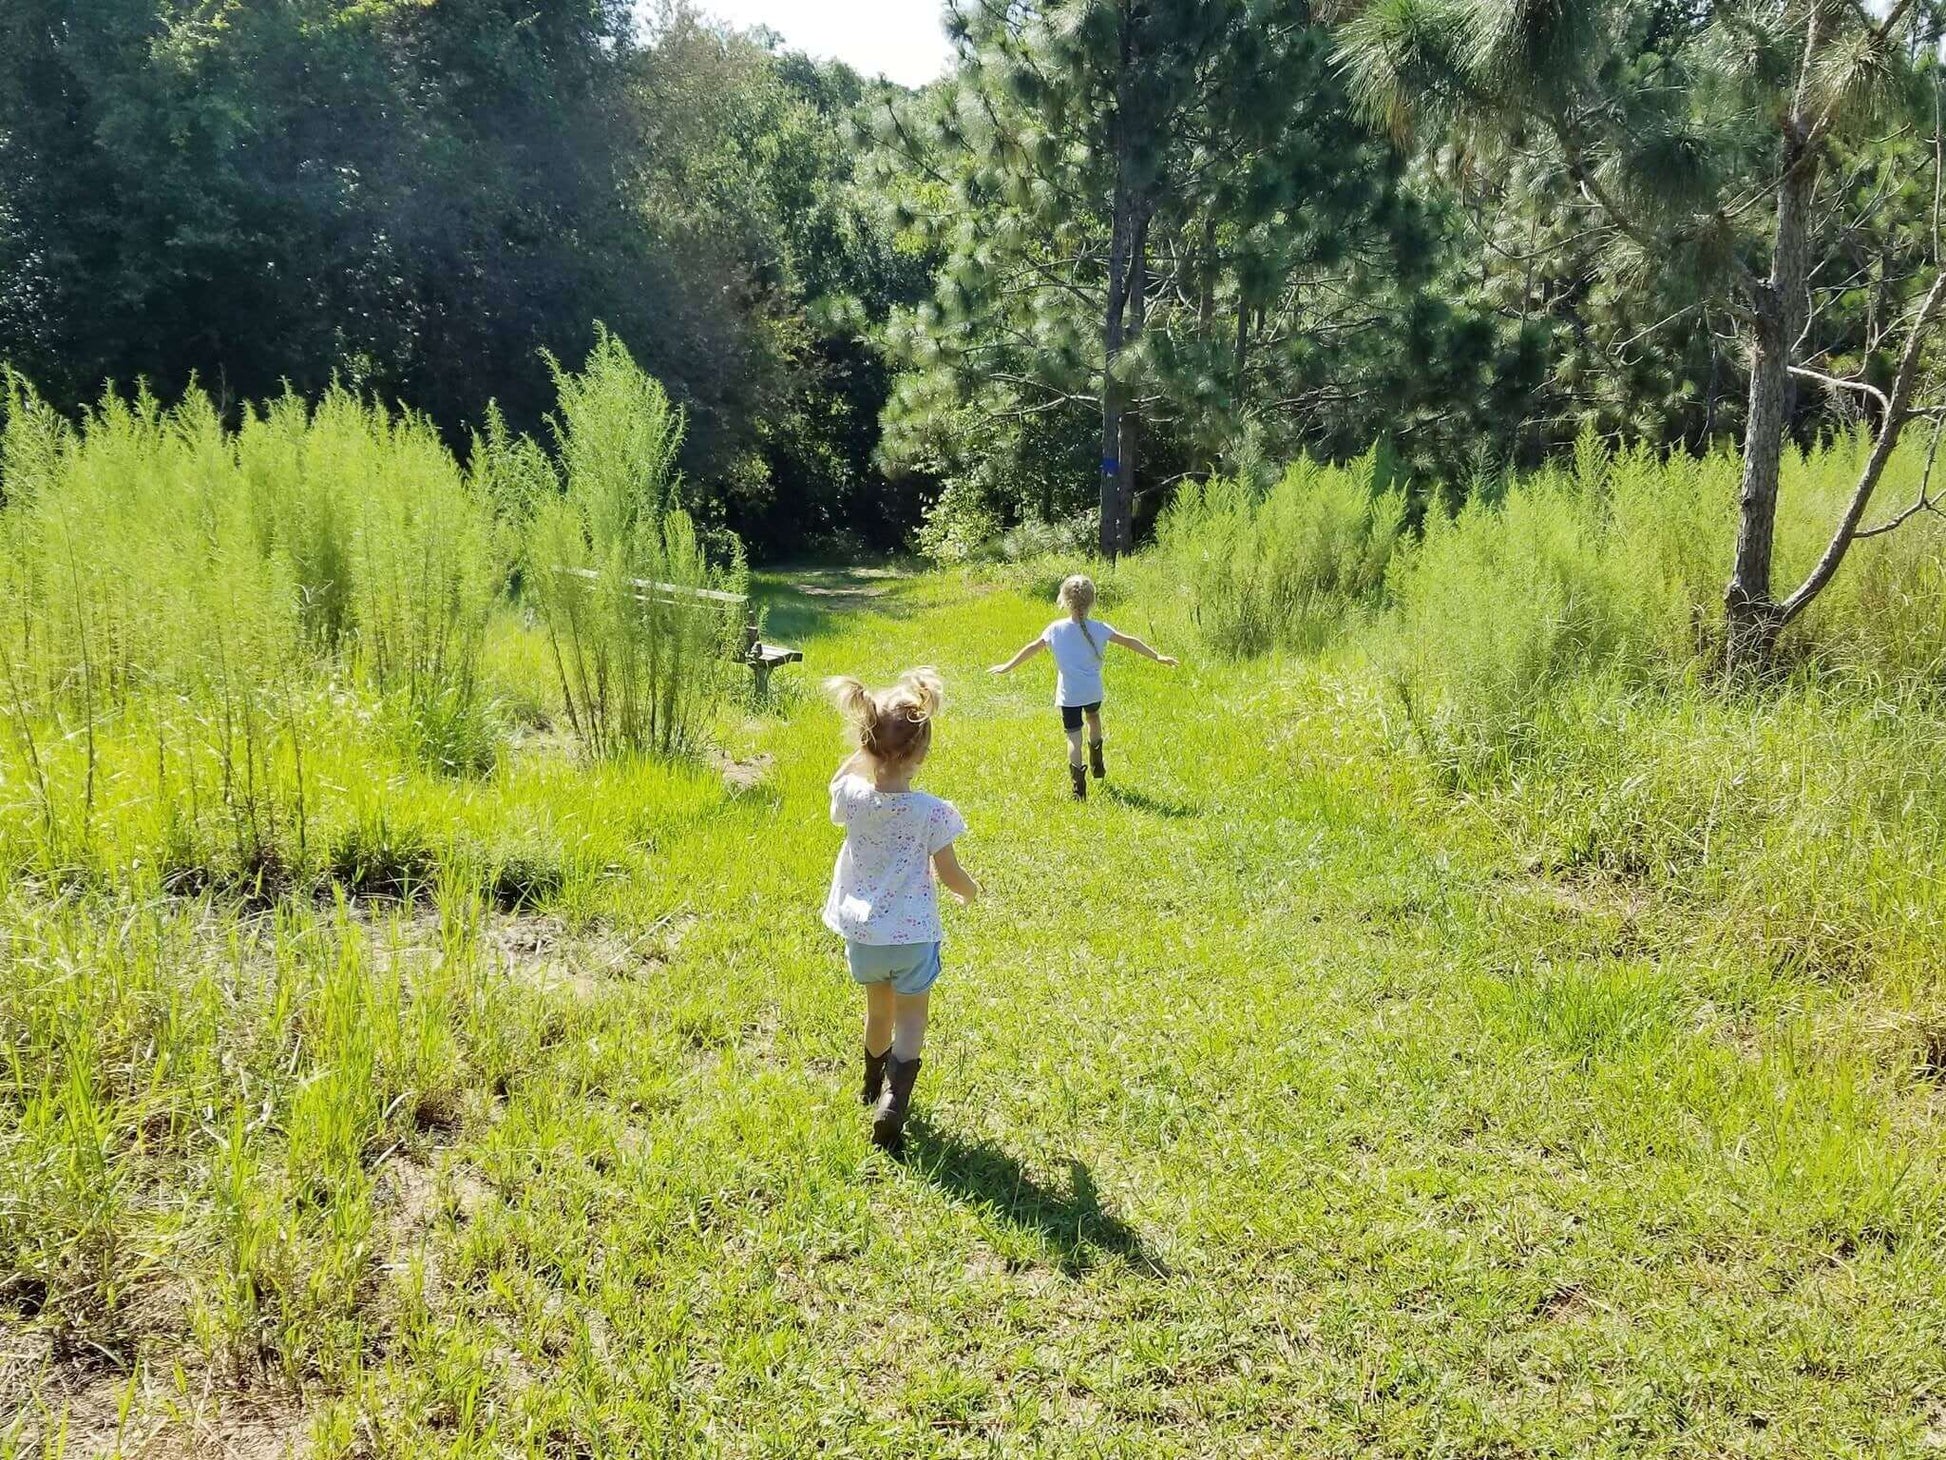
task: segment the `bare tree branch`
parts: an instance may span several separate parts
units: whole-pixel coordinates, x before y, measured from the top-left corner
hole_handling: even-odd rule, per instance
[[[1859,525],[1910,413],[1909,402],[1923,350],[1942,300],[1946,298],[1946,269],[1937,273],[1912,325],[1888,401],[1884,422],[1846,510],[1820,560],[1797,590],[1780,606],[1779,625],[1790,623],[1829,583],[1858,534]]]
[[[1877,526],[1859,530],[1855,535],[1855,540],[1862,540],[1887,534],[1896,530],[1912,517],[1925,511],[1938,513],[1940,509],[1930,497],[1929,485],[1940,443],[1942,431],[1946,431],[1946,415],[1935,416],[1935,423],[1917,499],[1913,504]]]
[[[1791,374],[1816,381],[1835,389],[1850,390],[1871,395],[1889,415],[1891,402],[1882,390],[1868,382],[1838,377],[1804,366],[1794,365],[1788,367]]]

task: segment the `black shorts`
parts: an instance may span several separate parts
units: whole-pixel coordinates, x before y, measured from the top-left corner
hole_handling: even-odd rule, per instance
[[[1084,706],[1060,706],[1064,728],[1070,732],[1082,728],[1084,721],[1084,715],[1099,712],[1102,701],[1098,701]]]

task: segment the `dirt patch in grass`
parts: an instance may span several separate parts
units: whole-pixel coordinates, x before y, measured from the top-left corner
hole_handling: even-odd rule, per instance
[[[610,929],[572,933],[562,919],[549,915],[517,915],[493,919],[485,933],[486,942],[505,973],[545,987],[565,987],[581,997],[593,997],[607,985],[641,976],[667,965],[697,919],[691,913],[669,914],[633,936]]]
[[[831,586],[807,582],[801,582],[790,585],[794,591],[842,606],[854,601],[865,603],[884,596],[891,591],[889,586]]]
[[[732,792],[745,792],[755,789],[764,782],[774,764],[774,757],[767,753],[760,754],[749,760],[739,760],[726,754],[719,753],[712,758],[712,764]]]
[[[30,1393],[2,1399],[12,1426],[1,1432],[25,1454],[58,1453],[68,1460],[115,1456],[120,1460],[296,1460],[310,1454],[311,1408],[302,1395],[221,1392],[212,1386],[184,1393],[145,1376],[66,1376],[55,1370]]]

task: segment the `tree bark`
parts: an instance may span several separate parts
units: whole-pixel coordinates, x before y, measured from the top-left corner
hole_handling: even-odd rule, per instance
[[[1140,414],[1131,404],[1124,402],[1120,420],[1116,455],[1115,514],[1117,533],[1114,555],[1133,550],[1133,512],[1136,456],[1139,450]],[[1146,220],[1139,220],[1135,226],[1128,272],[1126,329],[1124,346],[1140,338],[1146,322]]]
[[[1738,533],[1732,574],[1725,590],[1726,666],[1733,674],[1758,667],[1771,655],[1785,619],[1772,589],[1772,561],[1782,448],[1796,401],[1791,362],[1804,324],[1805,293],[1809,262],[1809,213],[1816,182],[1815,158],[1805,151],[1806,129],[1800,115],[1787,121],[1783,178],[1779,186],[1771,274],[1755,289],[1752,360],[1739,503]]]
[[[1248,362],[1250,307],[1242,297],[1240,288],[1234,346],[1234,391],[1239,400],[1245,395],[1245,374]]]
[[[1120,461],[1124,409],[1123,388],[1115,373],[1124,346],[1130,265],[1136,242],[1136,201],[1131,176],[1133,168],[1132,101],[1134,54],[1132,20],[1128,7],[1119,6],[1118,79],[1112,138],[1115,160],[1109,264],[1103,338],[1102,422],[1099,491],[1099,551],[1110,560],[1119,555],[1125,533],[1121,522],[1122,476]]]
[[[1122,533],[1118,518],[1121,488],[1120,451],[1124,405],[1121,385],[1115,374],[1124,345],[1129,261],[1133,241],[1132,202],[1127,193],[1124,176],[1118,179],[1113,206],[1107,297],[1104,324],[1104,366],[1101,396],[1102,420],[1099,502],[1099,551],[1110,560],[1119,555]]]
[[[1199,339],[1207,342],[1214,324],[1217,265],[1215,253],[1216,218],[1213,209],[1205,215],[1199,259],[1200,284],[1198,306],[1198,321]]]

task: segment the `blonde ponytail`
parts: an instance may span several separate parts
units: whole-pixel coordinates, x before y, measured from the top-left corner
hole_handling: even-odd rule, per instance
[[[932,722],[943,706],[943,687],[937,671],[927,666],[906,671],[894,687],[874,693],[855,677],[841,676],[825,680],[824,690],[855,730],[860,748],[879,764],[896,766],[914,762],[929,750]]]
[[[900,677],[898,688],[905,692],[902,698],[906,701],[912,718],[919,721],[928,721],[943,709],[943,683],[936,669],[930,666],[921,666],[907,671]]]
[[[823,686],[825,693],[832,700],[843,717],[854,724],[862,734],[869,732],[878,717],[877,705],[871,693],[861,680],[850,676],[835,676],[825,679]]]

